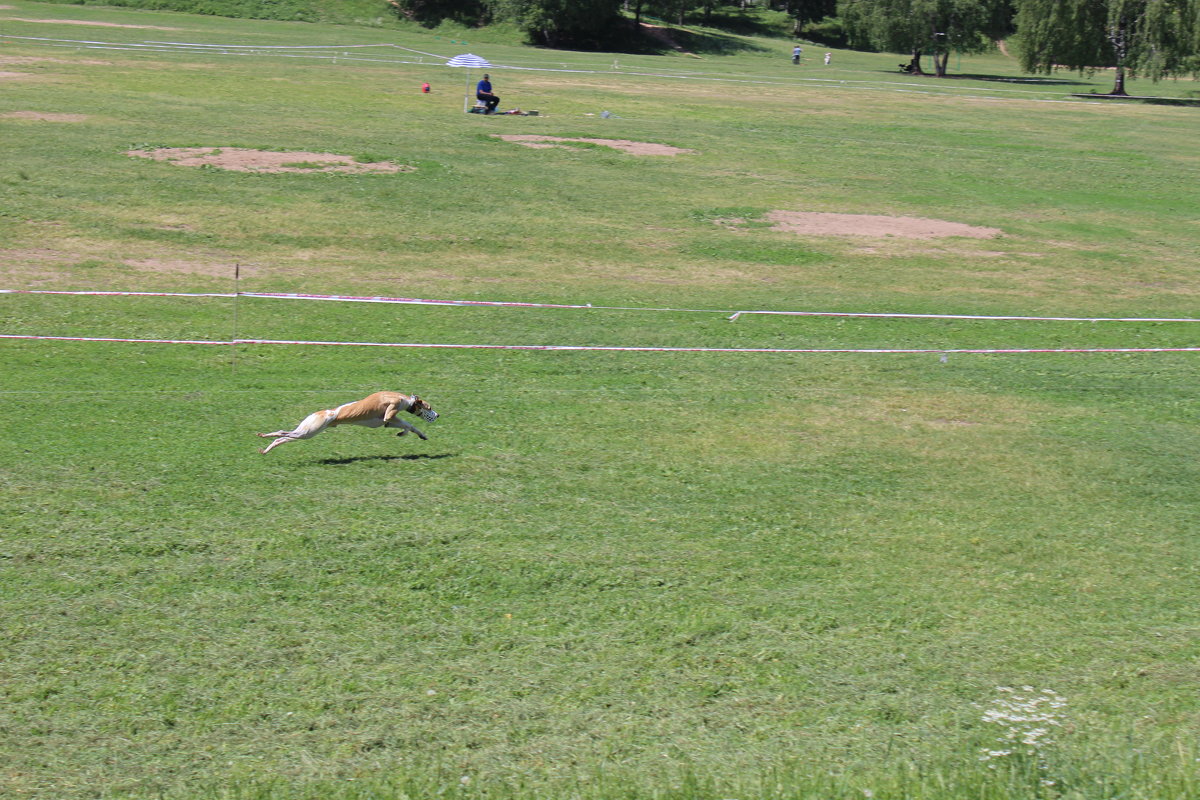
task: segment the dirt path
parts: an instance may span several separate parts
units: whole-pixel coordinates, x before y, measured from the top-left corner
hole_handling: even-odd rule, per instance
[[[659,144],[622,140],[591,138],[572,138],[542,135],[524,134],[493,134],[494,137],[533,148],[570,147],[573,142],[594,144],[614,148],[633,155],[662,155],[669,156],[694,153],[698,151]]]
[[[234,148],[161,148],[153,150],[129,150],[126,155],[163,161],[182,166],[211,166],[234,171],[263,173],[298,172],[304,173],[325,172],[360,173],[375,172],[392,173],[413,171],[414,167],[388,162],[359,163],[349,156],[329,153],[303,152],[290,151],[284,152]]]
[[[931,239],[947,237],[993,238],[1001,235],[1002,231],[996,228],[980,227],[935,219],[817,212],[777,211],[768,212],[766,219],[773,223],[773,230],[804,234],[879,237],[896,237],[918,239]]]

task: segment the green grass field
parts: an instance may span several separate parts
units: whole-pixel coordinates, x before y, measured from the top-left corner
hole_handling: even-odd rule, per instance
[[[898,56],[842,52],[792,68],[785,42],[741,38],[728,56],[610,56],[453,41],[435,32],[238,20],[11,1],[0,7],[0,289],[317,293],[605,306],[591,309],[395,305],[259,299],[0,294],[0,334],[209,340],[252,339],[605,347],[923,349],[922,354],[567,351],[0,341],[0,692],[0,796],[19,798],[679,798],[1079,798],[1183,798],[1199,796],[1197,353],[948,355],[943,350],[1190,347],[1200,345],[1194,322],[1051,322],[741,315],[737,309],[1079,317],[1194,317],[1200,296],[1196,108],[1071,99],[1110,87],[1107,75],[1026,77],[1003,55],[963,58],[944,82],[894,73]],[[255,432],[290,427],[310,413],[386,388],[421,393],[442,415],[423,440],[345,427],[258,456]],[[254,174],[128,157],[130,148],[209,147],[336,153],[415,167],[397,174]],[[772,210],[921,217],[1000,229],[991,239],[792,235],[766,223]],[[463,115],[464,75],[436,59],[469,50],[488,58],[503,108],[539,109],[540,117]],[[694,153],[639,157],[601,146],[532,150],[492,134],[532,134],[661,143]],[[1131,85],[1134,94],[1194,98],[1195,82]]]

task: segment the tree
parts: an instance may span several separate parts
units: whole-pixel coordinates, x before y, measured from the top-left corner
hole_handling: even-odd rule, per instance
[[[827,17],[834,16],[837,11],[837,0],[778,0],[773,5],[786,13],[793,19],[793,35],[798,36],[805,24],[819,22]]]
[[[1083,71],[1110,67],[1115,69],[1113,95],[1126,95],[1125,84],[1127,76],[1145,75],[1155,81],[1165,77],[1200,74],[1200,0],[1018,0],[1017,24],[1021,66],[1028,71],[1048,74],[1057,66]]]
[[[920,62],[922,55],[929,54],[933,57],[935,74],[944,78],[950,54],[983,52],[992,48],[995,41],[1010,32],[1012,9],[1009,0],[839,0],[838,11],[852,45],[911,54],[911,70],[924,75]]]
[[[390,4],[404,17],[430,27],[435,27],[445,19],[450,19],[465,25],[486,24],[488,17],[487,8],[483,0],[389,0]]]
[[[619,12],[622,0],[388,0],[389,4],[403,16],[434,28],[447,18],[465,25],[482,25],[494,21],[512,23],[525,30],[532,42],[553,47],[593,47],[612,40],[620,19]]]
[[[589,47],[607,39],[618,22],[621,0],[486,0],[496,20],[513,22],[524,29],[534,43],[554,47]]]
[[[697,0],[649,0],[646,4],[647,11],[652,15],[665,20],[669,20],[679,25],[683,25],[687,14],[693,11],[702,4]]]
[[[626,12],[632,11],[634,15],[634,23],[639,26],[641,25],[644,0],[623,0],[623,7]]]

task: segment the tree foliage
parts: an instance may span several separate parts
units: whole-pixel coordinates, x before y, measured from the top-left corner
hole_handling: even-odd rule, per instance
[[[658,18],[671,21],[677,24],[683,24],[686,15],[700,6],[696,0],[642,0],[636,4],[647,13]]]
[[[795,31],[798,32],[805,23],[819,22],[828,17],[834,16],[837,12],[837,0],[779,0],[772,5],[786,13],[795,20]]]
[[[911,54],[911,66],[915,72],[921,72],[920,59],[925,53],[933,56],[936,75],[944,77],[950,52],[973,53],[986,51],[994,46],[994,41],[1011,32],[1012,7],[1009,0],[839,0],[838,11],[853,46]]]
[[[495,19],[512,22],[525,30],[532,42],[553,47],[587,47],[597,45],[610,37],[613,26],[618,22],[621,0],[488,0]]]
[[[1098,68],[1115,67],[1113,94],[1124,95],[1125,76],[1143,75],[1154,80],[1172,76],[1200,74],[1200,0],[1017,0],[1017,21],[1022,69],[1033,72],[1047,73],[1060,66],[1083,71]]]
[[[389,0],[392,6],[404,16],[424,25],[434,26],[447,19],[466,25],[486,24],[490,17],[490,10],[485,0]]]
[[[486,24],[491,21],[512,23],[525,30],[531,42],[556,47],[572,47],[596,45],[610,38],[614,24],[619,20],[620,0],[388,0],[403,16],[426,25],[434,26],[447,19],[468,25]]]

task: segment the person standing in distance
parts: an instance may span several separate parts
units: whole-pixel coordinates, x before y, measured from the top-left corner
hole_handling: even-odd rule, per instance
[[[794,46],[792,53],[792,63],[797,66],[800,62],[802,50],[801,46],[798,44]]]
[[[484,74],[482,79],[477,83],[477,99],[484,102],[486,106],[486,113],[490,114],[494,113],[500,101],[499,97],[493,93],[489,74]]]

